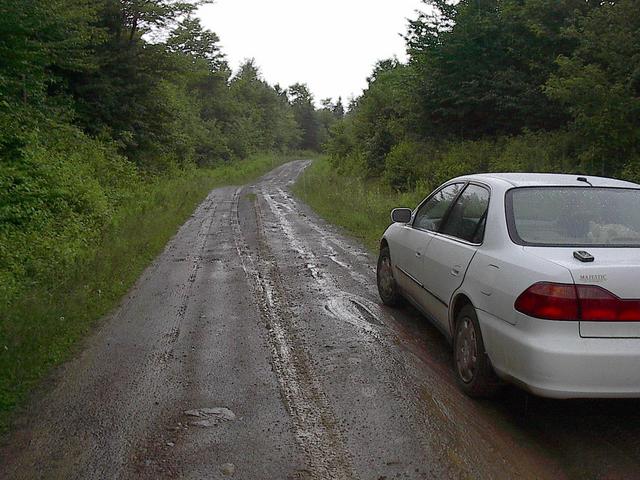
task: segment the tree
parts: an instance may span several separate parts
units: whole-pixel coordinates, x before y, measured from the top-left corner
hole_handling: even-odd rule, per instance
[[[208,0],[5,0],[0,9],[0,156],[19,158],[31,131],[48,122],[72,123],[85,134],[117,147],[118,152],[144,170],[157,171],[176,165],[205,165],[263,150],[284,150],[299,146],[301,133],[285,90],[272,87],[262,80],[254,63],[249,61],[233,79],[215,33],[204,29],[194,11]]]
[[[114,14],[113,23],[118,39],[132,43],[140,40],[145,34],[157,31],[167,30],[182,18],[191,16],[199,7],[205,4],[212,3],[213,0],[107,0],[107,10]]]
[[[252,59],[243,64],[231,81],[231,91],[235,103],[232,115],[231,134],[233,149],[241,156],[252,152],[264,150],[285,150],[296,146],[300,137],[300,131],[296,122],[293,111],[284,96],[262,79],[258,68]]]
[[[0,96],[4,102],[39,105],[46,100],[49,91],[59,91],[61,82],[60,71],[84,71],[95,67],[90,54],[92,39],[101,37],[101,30],[92,25],[97,9],[90,0],[4,0],[0,7],[0,91]]]
[[[368,87],[350,111],[353,121],[353,132],[356,138],[355,146],[364,159],[368,175],[379,175],[383,171],[386,157],[390,152],[395,144],[401,141],[410,131],[415,119],[412,109],[415,103],[409,80],[413,77],[412,67],[402,64],[396,59],[389,59],[378,62],[368,80]]]
[[[640,162],[640,40],[637,35],[640,30],[640,11],[636,2],[632,0],[621,0],[616,2],[605,2],[582,20],[570,33],[579,45],[571,56],[559,56],[557,63],[559,69],[548,81],[546,91],[550,97],[565,104],[573,116],[572,127],[579,133],[586,148],[582,156],[585,167],[604,175],[618,174],[627,162]]]
[[[184,62],[174,55],[170,47],[161,43],[150,43],[143,38],[145,34],[174,26],[181,19],[188,19],[198,6],[206,2],[199,0],[182,1],[164,0],[102,0],[93,24],[105,33],[103,40],[93,47],[94,68],[88,71],[68,72],[65,79],[75,100],[76,123],[90,134],[105,138],[113,138],[120,146],[121,152],[140,165],[148,165],[159,158],[169,156],[177,145],[171,146],[177,139],[173,131],[177,112],[168,107],[173,100],[171,96],[164,101],[158,96],[168,92],[165,81],[175,79],[184,74]],[[181,42],[176,40],[172,46],[178,51],[181,47],[188,48],[184,34]],[[201,46],[213,37],[205,36],[188,44]],[[195,35],[197,24],[188,23],[182,26],[181,34],[188,26]]]
[[[342,101],[342,97],[339,97],[338,100],[334,106],[332,111],[334,115],[337,119],[341,119],[345,116],[345,111],[344,106]]]
[[[569,117],[565,109],[557,102],[545,95],[544,86],[548,76],[557,69],[554,59],[563,54],[571,54],[577,43],[566,32],[584,12],[596,7],[599,2],[580,0],[463,0],[455,4],[442,0],[426,0],[427,5],[435,7],[435,13],[422,15],[410,24],[407,40],[412,64],[417,74],[416,83],[423,136],[443,134],[474,138],[484,135],[515,134],[527,129],[553,129],[565,124]]]
[[[228,70],[228,66],[219,44],[220,39],[215,33],[203,28],[199,19],[188,15],[185,19],[180,22],[176,29],[172,31],[167,41],[167,45],[170,51],[182,53],[194,62],[201,61],[206,61],[211,72],[216,72],[222,70]]]
[[[343,117],[337,117],[336,112],[337,106],[330,97],[325,99],[321,100],[322,108],[316,111],[316,116],[318,124],[318,145],[323,148],[330,137],[331,129],[338,119]],[[340,100],[340,108],[342,108],[341,99]]]
[[[289,87],[288,92],[289,100],[293,110],[294,116],[302,132],[302,136],[299,148],[313,150],[317,150],[320,148],[319,127],[320,126],[317,118],[313,101],[313,97],[305,84],[297,83]]]

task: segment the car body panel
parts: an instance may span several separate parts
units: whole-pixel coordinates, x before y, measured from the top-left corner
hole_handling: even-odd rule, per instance
[[[502,378],[513,382],[537,395],[559,399],[573,398],[640,397],[640,372],[639,364],[640,339],[581,338],[578,333],[578,322],[558,322],[535,319],[527,319],[514,326],[478,309],[478,316],[486,349],[492,352],[490,356],[495,371]]]
[[[462,283],[470,263],[477,250],[477,246],[471,245],[440,235],[435,235],[428,248],[426,253],[421,260],[422,268],[425,273],[423,277],[424,286],[428,293],[435,301],[435,311],[431,310],[442,327],[449,329],[449,305],[454,293]]]
[[[421,300],[425,293],[422,282],[418,278],[421,274],[420,264],[420,259],[425,253],[432,236],[422,230],[418,230],[406,225],[399,225],[395,232],[395,236],[394,251],[392,255],[395,277],[401,288],[406,294],[420,304]]]
[[[513,309],[515,298],[534,283],[534,278],[543,278],[556,283],[572,283],[572,277],[568,269],[545,260],[535,258],[520,247],[512,249],[489,252],[480,250],[471,264],[465,278],[465,289],[469,290],[475,306],[501,319],[505,322],[516,326],[521,315]],[[482,293],[490,289],[491,295]],[[490,266],[494,266],[493,271],[489,271]],[[492,274],[487,276],[487,272]]]

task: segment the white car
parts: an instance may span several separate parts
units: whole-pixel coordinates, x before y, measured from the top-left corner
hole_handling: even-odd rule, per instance
[[[537,395],[556,398],[596,397],[640,397],[640,185],[606,178],[550,174],[503,174],[466,175],[445,183],[413,210],[403,208],[392,211],[393,222],[381,240],[377,280],[381,301],[392,307],[405,298],[423,312],[453,344],[454,368],[460,387],[472,397],[492,394],[503,381],[512,382]]]

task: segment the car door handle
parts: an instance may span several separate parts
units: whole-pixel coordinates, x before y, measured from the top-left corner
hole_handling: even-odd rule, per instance
[[[458,276],[460,274],[462,267],[458,265],[457,265],[453,267],[450,273],[454,276]]]

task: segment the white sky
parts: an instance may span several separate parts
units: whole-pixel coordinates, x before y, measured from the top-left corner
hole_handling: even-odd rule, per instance
[[[203,6],[199,13],[203,25],[220,36],[223,50],[234,72],[242,61],[254,57],[264,77],[271,84],[280,84],[283,88],[297,82],[307,83],[318,104],[320,99],[342,96],[345,105],[350,97],[361,93],[376,61],[394,56],[405,60],[405,43],[400,35],[406,32],[408,18],[416,18],[415,11],[425,6],[420,0],[216,0],[215,4]]]

